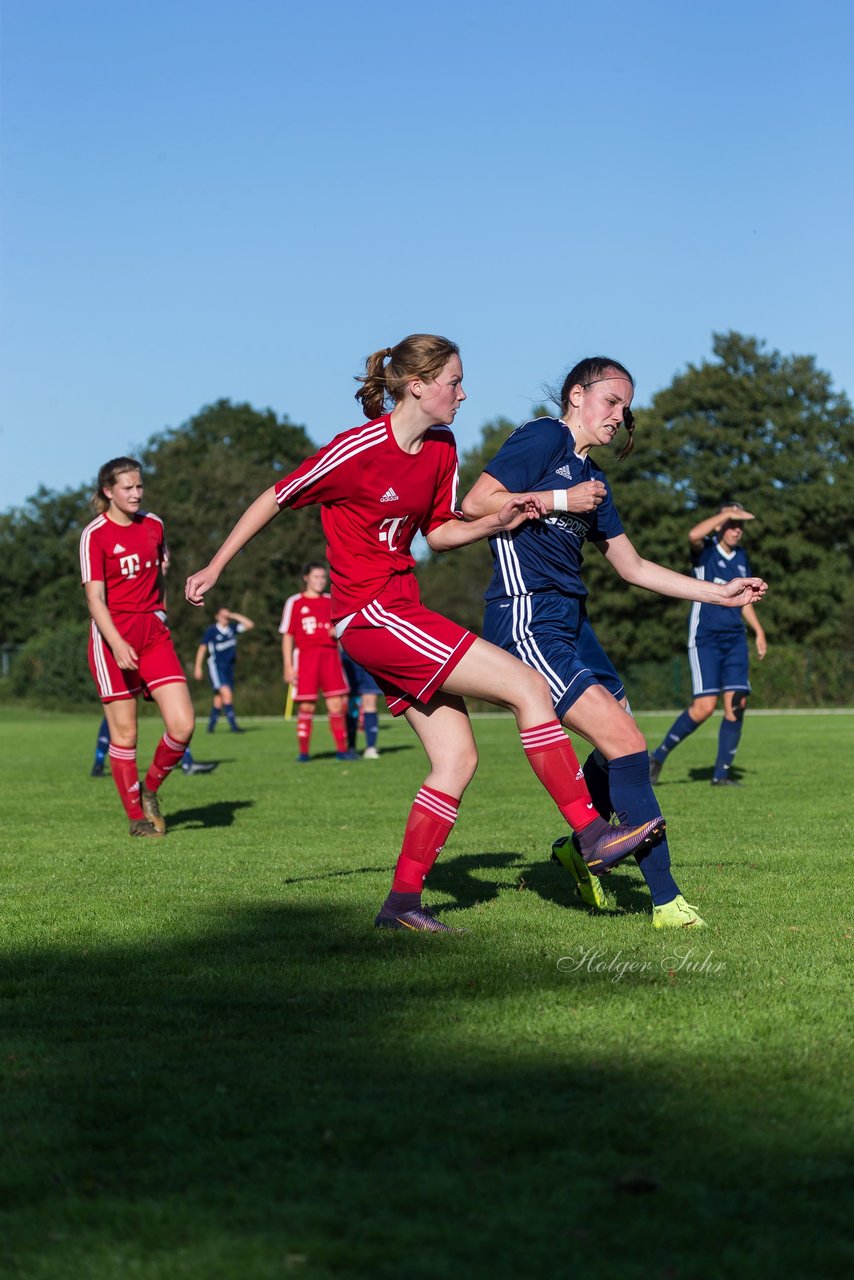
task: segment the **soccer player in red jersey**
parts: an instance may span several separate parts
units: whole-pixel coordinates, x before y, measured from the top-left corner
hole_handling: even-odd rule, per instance
[[[284,682],[295,687],[294,700],[297,706],[297,734],[300,763],[308,762],[313,720],[318,694],[323,692],[338,761],[357,758],[347,750],[345,713],[349,687],[340,659],[338,642],[332,620],[332,600],[327,591],[328,578],[326,566],[318,561],[305,564],[302,571],[303,591],[289,597],[285,603],[279,630],[282,635]]]
[[[187,750],[194,728],[194,712],[184,673],[165,621],[162,580],[168,557],[162,522],[158,516],[142,510],[143,482],[140,464],[130,457],[112,459],[99,470],[97,490],[91,503],[97,517],[83,530],[80,541],[81,575],[92,620],[89,643],[89,665],[109,724],[111,772],[130,823],[130,836],[156,837],[165,834],[166,826],[158,805],[157,791]],[[137,731],[137,698],[141,692],[156,702],[166,727],[141,788],[136,759]]]
[[[513,711],[527,759],[568,823],[578,832],[581,853],[597,875],[657,839],[663,830],[662,820],[613,828],[595,813],[575,752],[556,717],[544,677],[515,658],[421,604],[409,545],[420,529],[433,551],[447,551],[542,515],[542,501],[530,494],[511,494],[498,512],[469,522],[456,510],[457,456],[450,424],[465,397],[458,346],[441,336],[415,334],[370,356],[357,394],[370,421],[342,433],[251,503],[207,567],[187,578],[186,598],[199,606],[233,556],[284,508],[319,503],[331,572],[333,621],[345,652],[372,673],[385,694],[391,714],[403,714],[423,744],[431,768],[413,803],[389,894],[375,921],[378,927],[454,933],[420,903],[424,880],[454,826],[461,797],[476,771],[477,751],[463,697],[468,694]]]

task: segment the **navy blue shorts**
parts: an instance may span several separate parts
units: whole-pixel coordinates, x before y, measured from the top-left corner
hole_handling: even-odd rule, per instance
[[[556,593],[540,593],[504,601],[490,601],[486,607],[483,632],[484,638],[505,650],[542,674],[548,683],[557,717],[561,719],[587,688],[602,684],[619,701],[624,697],[623,684],[601,645],[587,617],[584,600]]]
[[[234,688],[234,680],[235,664],[219,661],[213,656],[209,656],[207,661],[208,677],[211,686],[214,692],[218,692],[220,688],[224,685],[232,689]]]
[[[351,696],[372,695],[381,695],[382,691],[373,676],[362,666],[353,660],[342,648],[341,653],[342,664],[350,689]]]
[[[694,697],[717,695],[725,691],[737,691],[752,692],[748,677],[748,648],[746,632],[742,630],[707,637],[688,647],[688,653]]]

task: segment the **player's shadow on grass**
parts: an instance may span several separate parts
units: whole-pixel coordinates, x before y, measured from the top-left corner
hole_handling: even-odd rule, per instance
[[[470,908],[476,904],[495,900],[501,891],[507,889],[519,889],[519,873],[515,868],[523,863],[523,856],[518,852],[484,852],[439,859],[431,869],[427,891],[427,900],[431,891],[444,893],[456,898],[454,903],[442,905],[442,913]],[[508,872],[499,879],[482,879],[475,873],[483,869],[501,869]]]
[[[303,766],[331,761],[337,764],[356,764],[361,763],[372,764],[376,763],[371,761],[363,761],[362,756],[363,749],[357,749],[359,755],[352,760],[342,761],[336,761],[336,753],[333,749],[312,752],[309,762],[304,762]],[[385,756],[391,756],[401,752],[409,752],[415,750],[417,743],[412,742],[391,746],[383,746],[380,750],[380,759]]]
[[[525,889],[538,894],[541,898],[560,907],[586,911],[591,910],[575,892],[575,880],[560,864],[550,860],[536,862],[523,869],[522,874]],[[609,898],[611,910],[628,913],[634,913],[650,909],[650,899],[647,891],[618,870],[604,877],[603,883]]]
[[[691,782],[701,782],[710,783],[714,772],[713,766],[697,766],[693,767],[689,770],[688,777]],[[736,782],[741,783],[744,778],[744,770],[740,768],[731,768],[729,774],[730,778]]]
[[[188,829],[224,828],[232,826],[235,820],[235,815],[239,810],[255,806],[253,800],[240,800],[236,801],[222,800],[165,814],[167,825],[170,830],[179,828]]]
[[[808,1078],[798,1081],[781,1046],[767,1059],[708,1033],[668,1047],[668,1021],[659,1040],[642,1037],[666,1004],[681,998],[682,1024],[691,1027],[713,997],[682,975],[670,985],[649,945],[638,954],[652,966],[617,980],[606,962],[560,969],[530,936],[449,938],[375,933],[362,907],[229,903],[205,908],[188,899],[184,912],[141,937],[81,941],[74,926],[53,940],[7,946],[4,958],[4,1105],[9,1115],[2,1156],[10,1197],[0,1213],[6,1256],[19,1276],[149,1274],[153,1248],[162,1275],[387,1275],[400,1272],[417,1239],[422,1275],[603,1276],[601,1233],[566,1206],[609,1203],[618,1211],[621,1229],[607,1240],[609,1275],[843,1275],[852,1162],[823,1137],[827,1091],[813,1104]],[[518,853],[485,853],[457,858],[464,883],[485,866],[504,887],[524,861]],[[827,1070],[843,1074],[844,1046],[832,1051]],[[607,1081],[607,1106],[594,1092]]]

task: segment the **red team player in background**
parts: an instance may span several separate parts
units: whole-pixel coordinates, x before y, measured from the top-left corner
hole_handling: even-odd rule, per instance
[[[289,597],[285,603],[279,630],[282,636],[284,682],[294,687],[294,701],[297,707],[298,762],[308,762],[314,712],[319,693],[323,693],[338,761],[356,757],[347,750],[346,723],[345,716],[349,686],[343,670],[332,618],[332,600],[326,589],[328,581],[326,566],[319,562],[309,562],[302,569],[303,591]]]
[[[130,835],[154,837],[165,834],[166,826],[158,806],[157,791],[186,752],[196,722],[185,675],[165,622],[162,579],[168,557],[162,521],[158,516],[142,510],[143,484],[140,463],[124,456],[102,465],[91,505],[98,515],[83,531],[80,541],[81,575],[92,620],[89,643],[89,664],[109,724],[111,773],[130,822]],[[141,789],[137,769],[137,697],[142,691],[156,702],[166,727]]]
[[[446,552],[542,515],[542,502],[531,494],[512,494],[497,513],[466,522],[456,510],[457,456],[450,424],[465,397],[458,347],[445,338],[417,333],[368,357],[358,396],[370,421],[342,433],[257,498],[245,512],[207,567],[187,578],[186,598],[199,606],[233,556],[284,508],[320,503],[332,583],[332,614],[344,651],[373,674],[385,693],[391,714],[403,714],[420,739],[431,768],[413,803],[389,894],[375,921],[378,927],[454,933],[421,904],[421,892],[430,869],[452,830],[462,796],[475,771],[478,753],[462,696],[474,696],[513,711],[527,759],[565,818],[578,832],[580,849],[591,870],[599,875],[659,837],[663,821],[613,828],[595,813],[572,745],[556,719],[545,678],[510,655],[421,604],[409,545],[420,529],[432,550]]]

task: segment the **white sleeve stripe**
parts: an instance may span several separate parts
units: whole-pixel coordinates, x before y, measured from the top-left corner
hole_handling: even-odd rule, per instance
[[[80,555],[81,577],[84,584],[91,580],[91,562],[90,545],[92,534],[105,523],[105,517],[101,515],[87,525],[82,532],[80,540]]]
[[[280,506],[284,505],[298,493],[353,457],[375,445],[384,443],[387,438],[386,428],[384,424],[379,428],[373,426],[366,432],[354,437],[349,436],[327,452],[309,472],[295,479],[277,495],[277,501]]]
[[[289,628],[292,613],[295,602],[300,598],[300,593],[295,593],[286,600],[283,610],[281,621],[279,627],[279,632],[284,635]]]

